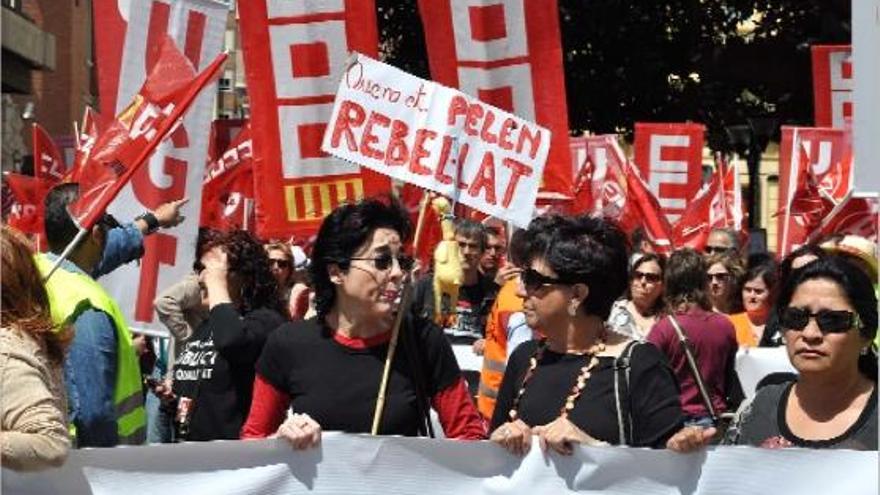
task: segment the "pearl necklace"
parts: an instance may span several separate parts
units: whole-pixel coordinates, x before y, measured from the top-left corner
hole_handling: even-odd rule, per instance
[[[569,394],[566,398],[563,406],[560,410],[560,417],[567,418],[569,413],[574,409],[576,402],[581,395],[588,379],[590,378],[592,371],[599,362],[597,355],[605,350],[604,331],[597,341],[584,355],[588,356],[588,362],[581,368],[571,389]],[[525,375],[520,388],[514,399],[513,404],[508,414],[511,422],[517,420],[519,416],[518,409],[521,398],[524,394],[529,381],[533,376],[538,364],[541,360],[547,347],[546,339],[541,341],[536,351],[530,359],[530,366]]]

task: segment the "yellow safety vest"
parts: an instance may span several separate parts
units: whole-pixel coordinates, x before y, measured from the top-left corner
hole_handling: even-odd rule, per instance
[[[132,345],[132,338],[122,313],[116,302],[108,295],[102,286],[89,276],[59,268],[47,282],[46,287],[49,299],[52,320],[57,326],[73,324],[75,320],[84,310],[91,309],[99,310],[110,316],[116,329],[117,353],[117,366],[113,399],[115,406],[117,429],[120,444],[135,445],[143,444],[146,437],[146,413],[144,407],[139,361]],[[38,268],[44,277],[51,269],[53,262],[43,254],[39,254],[34,257]],[[75,438],[75,428],[71,425],[72,434]],[[89,331],[85,328],[79,328],[75,331]]]

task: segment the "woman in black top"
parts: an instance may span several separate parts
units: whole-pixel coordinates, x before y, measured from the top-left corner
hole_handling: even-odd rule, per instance
[[[840,257],[830,256],[816,260],[793,272],[784,283],[777,305],[778,317],[791,363],[798,372],[796,381],[763,387],[751,401],[742,408],[725,439],[725,443],[748,445],[770,448],[797,447],[878,450],[877,383],[877,354],[872,343],[878,327],[877,301],[871,279],[858,268]],[[702,433],[686,427],[669,440],[669,448],[683,452],[688,452],[704,446],[713,432]]]
[[[528,450],[532,433],[538,435],[542,445],[563,454],[571,454],[573,443],[596,443],[660,446],[681,427],[683,418],[678,399],[679,393],[675,379],[659,350],[647,343],[638,343],[607,329],[605,323],[613,303],[627,287],[627,252],[624,234],[612,225],[597,218],[550,216],[534,219],[527,232],[527,268],[521,275],[520,296],[524,298],[524,311],[528,325],[547,337],[543,340],[521,345],[511,357],[502,382],[493,419],[491,440],[520,455]]]
[[[195,267],[199,274],[201,289],[207,293],[209,316],[196,330],[175,363],[173,391],[178,400],[175,423],[178,440],[196,440],[237,439],[251,402],[255,363],[270,332],[284,322],[285,311],[277,296],[277,284],[270,271],[266,252],[258,241],[246,231],[231,231],[204,244]]]

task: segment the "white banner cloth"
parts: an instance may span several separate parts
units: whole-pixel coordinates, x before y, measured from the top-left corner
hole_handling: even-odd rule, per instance
[[[791,364],[785,347],[777,347],[775,348],[742,348],[737,352],[735,368],[740,380],[745,395],[748,399],[754,396],[756,386],[762,378],[772,373],[783,372],[797,373]]]
[[[297,453],[282,440],[232,441],[74,451],[63,468],[36,474],[22,474],[3,470],[3,494],[16,495],[63,493],[68,495],[91,494],[185,495],[214,494],[260,495],[308,493],[317,494],[469,494],[473,493],[522,494],[599,493],[613,495],[753,494],[796,495],[827,493],[854,495],[875,495],[877,491],[878,465],[876,452],[787,449],[768,450],[745,447],[714,448],[696,454],[682,455],[660,450],[607,447],[578,447],[572,456],[544,455],[536,445],[522,460],[488,442],[468,442],[326,433],[321,447]]]

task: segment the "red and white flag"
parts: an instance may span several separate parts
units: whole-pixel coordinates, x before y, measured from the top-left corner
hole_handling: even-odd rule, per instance
[[[44,234],[44,199],[48,191],[54,183],[48,179],[7,172],[4,176],[4,181],[12,193],[13,201],[7,219],[8,225],[24,233],[36,236],[37,248],[43,248],[47,245],[43,242]]]
[[[251,110],[253,141],[257,233],[266,238],[308,237],[316,232],[323,218],[339,204],[390,191],[390,182],[386,177],[324,153],[321,146],[341,76],[350,52],[355,51],[378,57],[378,37],[374,0],[331,0],[320,2],[286,2],[271,0],[239,0],[239,22]]]
[[[689,201],[696,195],[702,184],[702,157],[704,125],[691,123],[637,123],[635,125],[634,150],[634,160],[652,192],[657,198],[669,222],[674,223],[687,208]]]
[[[880,198],[875,197],[850,197],[840,203],[823,219],[821,224],[810,237],[809,241],[818,241],[833,234],[847,234],[858,235],[869,239],[876,243],[878,242],[878,220],[880,220]]]
[[[61,155],[52,139],[43,127],[35,122],[32,127],[33,156],[34,162],[34,176],[38,178],[45,179],[51,182],[57,182],[62,180],[66,174],[66,167]]]
[[[215,79],[227,57],[226,53],[219,55],[202,73],[196,74],[190,62],[176,47],[171,37],[166,37],[161,45],[159,59],[139,92],[131,103],[98,139],[88,160],[79,172],[80,196],[68,208],[79,228],[90,229],[104,213],[109,205],[138,169],[145,163],[161,141],[172,133],[200,91]],[[171,139],[185,139],[184,135],[179,134]]]
[[[815,127],[830,127],[842,129],[853,115],[853,82],[852,45],[816,45],[811,47],[814,97]]]
[[[672,251],[671,236],[672,229],[666,217],[662,212],[660,204],[641,175],[638,169],[632,162],[628,162],[624,175],[627,183],[627,189],[626,204],[620,218],[619,223],[624,232],[631,232],[637,228],[642,227],[647,237],[659,253],[668,254]]]
[[[852,148],[851,135],[847,130],[826,128],[791,127],[783,126],[780,148],[780,179],[778,212],[786,212],[793,201],[800,185],[807,184],[800,174],[805,171],[811,176],[810,180],[833,205],[840,203],[849,195],[852,182]],[[777,251],[780,256],[785,256],[795,247],[804,242],[811,233],[804,230],[803,222],[799,222],[791,215],[781,213],[778,217],[778,241]]]
[[[575,182],[571,212],[576,213],[591,212],[609,218],[619,218],[626,204],[627,194],[627,184],[625,173],[628,165],[626,157],[619,145],[617,134],[591,136],[582,138],[585,145],[585,162],[578,172]]]
[[[689,202],[688,207],[674,225],[672,231],[672,241],[675,248],[688,247],[700,251],[704,248],[712,228],[725,226],[725,196],[722,186],[722,172],[717,168],[710,181],[704,185],[693,199]]]
[[[203,187],[200,226],[220,230],[241,229],[252,230],[254,226],[252,217],[254,190],[252,161],[253,153],[251,134],[249,125],[245,124],[224,153],[206,167]]]
[[[556,0],[529,1],[517,0],[419,0],[418,4],[424,28],[431,74],[434,81],[459,90],[492,105],[549,129],[552,134],[549,156],[544,171],[540,197],[566,200],[571,196],[573,178],[570,153],[561,41]]]
[[[811,161],[807,146],[801,143],[798,155],[798,161],[797,183],[788,205],[777,213],[784,217],[788,223],[798,227],[797,229],[789,229],[783,247],[787,248],[786,253],[791,251],[808,242],[810,235],[818,229],[826,217],[832,212],[836,205],[835,201],[818,185],[816,178],[810,171]]]

